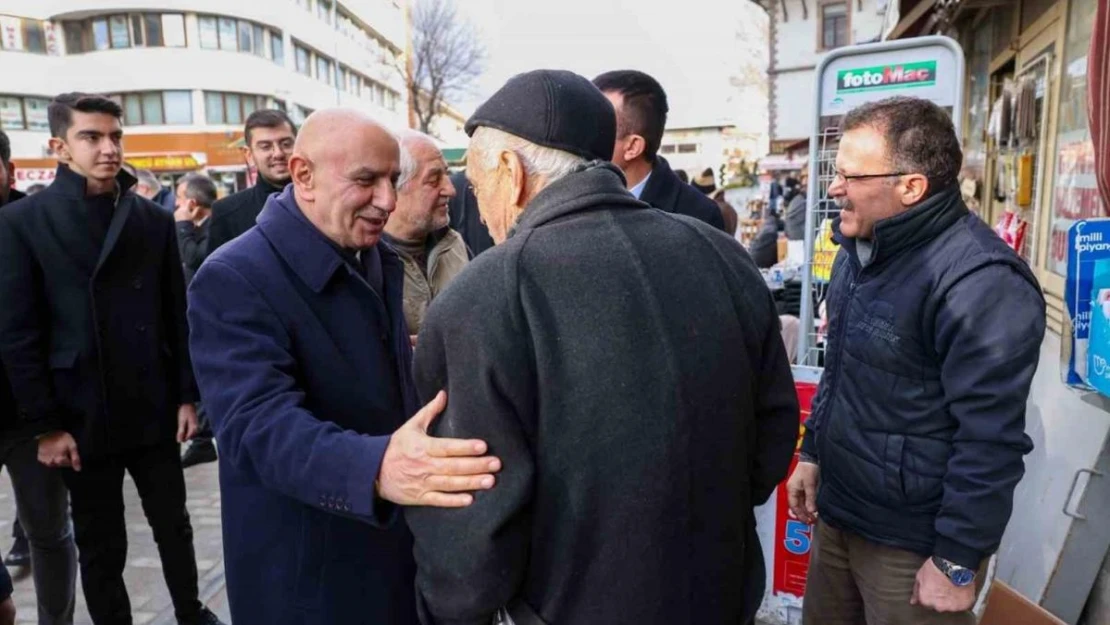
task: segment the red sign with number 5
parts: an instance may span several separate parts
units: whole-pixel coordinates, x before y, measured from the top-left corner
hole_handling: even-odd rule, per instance
[[[789,510],[785,481],[777,489],[776,519],[772,590],[776,594],[789,594],[800,598],[804,595],[812,536],[812,527],[795,518]],[[800,425],[804,423],[810,413],[812,401],[817,389],[817,384],[805,382],[795,382],[800,408]],[[798,461],[797,447],[788,474],[792,473]],[[799,429],[798,448],[801,443],[801,435],[804,431],[804,424]]]

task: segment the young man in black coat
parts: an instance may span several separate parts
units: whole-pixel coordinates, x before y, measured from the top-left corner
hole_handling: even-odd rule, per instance
[[[290,181],[288,160],[291,155],[297,131],[291,119],[284,111],[267,109],[254,112],[247,118],[244,131],[245,151],[248,161],[257,169],[257,180],[254,186],[214,202],[209,237],[209,252],[213,251],[252,228],[268,197],[272,194],[281,192]]]
[[[619,70],[601,74],[593,82],[613,104],[617,118],[617,131],[611,161],[623,171],[629,191],[637,198],[664,211],[691,216],[724,231],[724,220],[715,202],[692,186],[684,183],[671,169],[666,160],[657,154],[662,140],[669,108],[665,91],[656,80],[645,73],[633,70]]]
[[[467,173],[496,246],[481,255],[432,303],[418,341],[414,369],[419,393],[428,398],[446,387],[450,402],[432,431],[439,435],[483,438],[504,463],[496,485],[463,510],[406,509],[416,543],[418,607],[424,624],[485,625],[505,605],[516,623],[671,625],[675,623],[742,623],[749,616],[745,592],[754,582],[744,565],[753,506],[767,499],[787,470],[798,432],[798,404],[772,298],[751,260],[733,238],[697,220],[652,209],[628,194],[620,171],[607,161],[617,131],[612,105],[587,79],[569,72],[542,70],[517,76],[477,110],[465,128],[472,136]]]
[[[191,437],[196,428],[196,390],[189,357],[183,280],[172,215],[131,191],[136,179],[121,171],[122,109],[103,96],[70,93],[58,96],[48,107],[52,149],[60,160],[55,181],[47,190],[0,210],[0,321],[0,354],[9,375],[23,434],[38,438],[38,461],[61,470],[70,494],[83,585],[89,611],[95,623],[131,623],[130,604],[123,578],[127,549],[123,494],[124,471],[133,477],[155,537],[178,621],[188,625],[214,625],[220,621],[198,601],[198,579],[178,444]]]

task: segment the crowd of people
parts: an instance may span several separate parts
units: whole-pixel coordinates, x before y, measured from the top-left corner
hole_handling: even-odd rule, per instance
[[[622,69],[590,80],[567,71],[537,70],[513,77],[469,118],[466,171],[453,174],[430,136],[388,129],[360,111],[317,110],[298,129],[281,110],[259,110],[245,120],[245,150],[259,177],[255,186],[217,201],[214,182],[197,172],[171,190],[125,164],[121,107],[104,96],[64,93],[49,104],[50,146],[59,161],[55,182],[28,198],[9,190],[10,152],[0,141],[0,339],[3,463],[11,473],[21,524],[29,541],[40,623],[72,623],[77,569],[93,623],[104,625],[133,622],[123,575],[127,550],[121,481],[130,473],[153,532],[178,621],[185,625],[221,623],[200,601],[183,466],[219,459],[227,591],[233,623],[238,625],[752,623],[764,594],[765,568],[753,512],[784,480],[798,441],[798,399],[774,299],[721,204],[679,176],[658,153],[668,111],[666,93],[650,75]],[[793,516],[813,526],[813,553],[804,605],[806,625],[968,624],[983,563],[999,545],[1029,443],[1023,411],[1044,330],[1044,300],[1029,268],[964,208],[955,180],[963,157],[945,112],[925,100],[897,98],[863,106],[846,116],[831,196],[840,204],[826,369],[787,487]],[[0,613],[0,623],[14,621],[10,579]]]

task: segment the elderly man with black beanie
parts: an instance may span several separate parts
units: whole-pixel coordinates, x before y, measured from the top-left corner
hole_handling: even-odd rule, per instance
[[[767,499],[786,471],[796,441],[798,408],[773,301],[754,265],[735,240],[699,220],[651,208],[628,193],[621,171],[608,162],[617,131],[613,106],[589,80],[566,71],[538,70],[514,77],[471,116],[467,173],[496,246],[478,257],[430,307],[420,335],[414,368],[419,395],[427,398],[446,388],[451,401],[431,431],[438,435],[482,438],[504,462],[497,485],[460,510],[407,509],[406,516],[415,537],[418,608],[423,623],[489,624],[494,617],[519,624],[678,623],[738,623],[746,620],[744,558],[752,505]]]

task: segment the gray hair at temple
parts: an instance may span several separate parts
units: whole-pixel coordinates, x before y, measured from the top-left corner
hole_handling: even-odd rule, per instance
[[[416,176],[418,164],[409,149],[412,144],[419,142],[426,142],[434,147],[438,148],[433,138],[426,134],[415,130],[403,129],[394,133],[399,145],[400,158],[399,175],[395,187],[398,191]]]
[[[184,184],[183,193],[185,198],[195,201],[198,205],[204,208],[210,208],[217,198],[217,189],[213,181],[208,177],[199,173],[191,173],[182,178],[178,183],[179,188]]]
[[[502,151],[513,151],[520,159],[529,178],[541,177],[549,184],[569,174],[586,164],[586,159],[568,152],[535,144],[510,133],[498,129],[480,125],[473,133],[468,153],[480,159],[484,168],[496,168],[498,156]]]
[[[145,169],[136,169],[135,176],[137,178],[138,184],[147,188],[152,194],[156,194],[161,188],[161,184],[157,177],[150,171]]]

